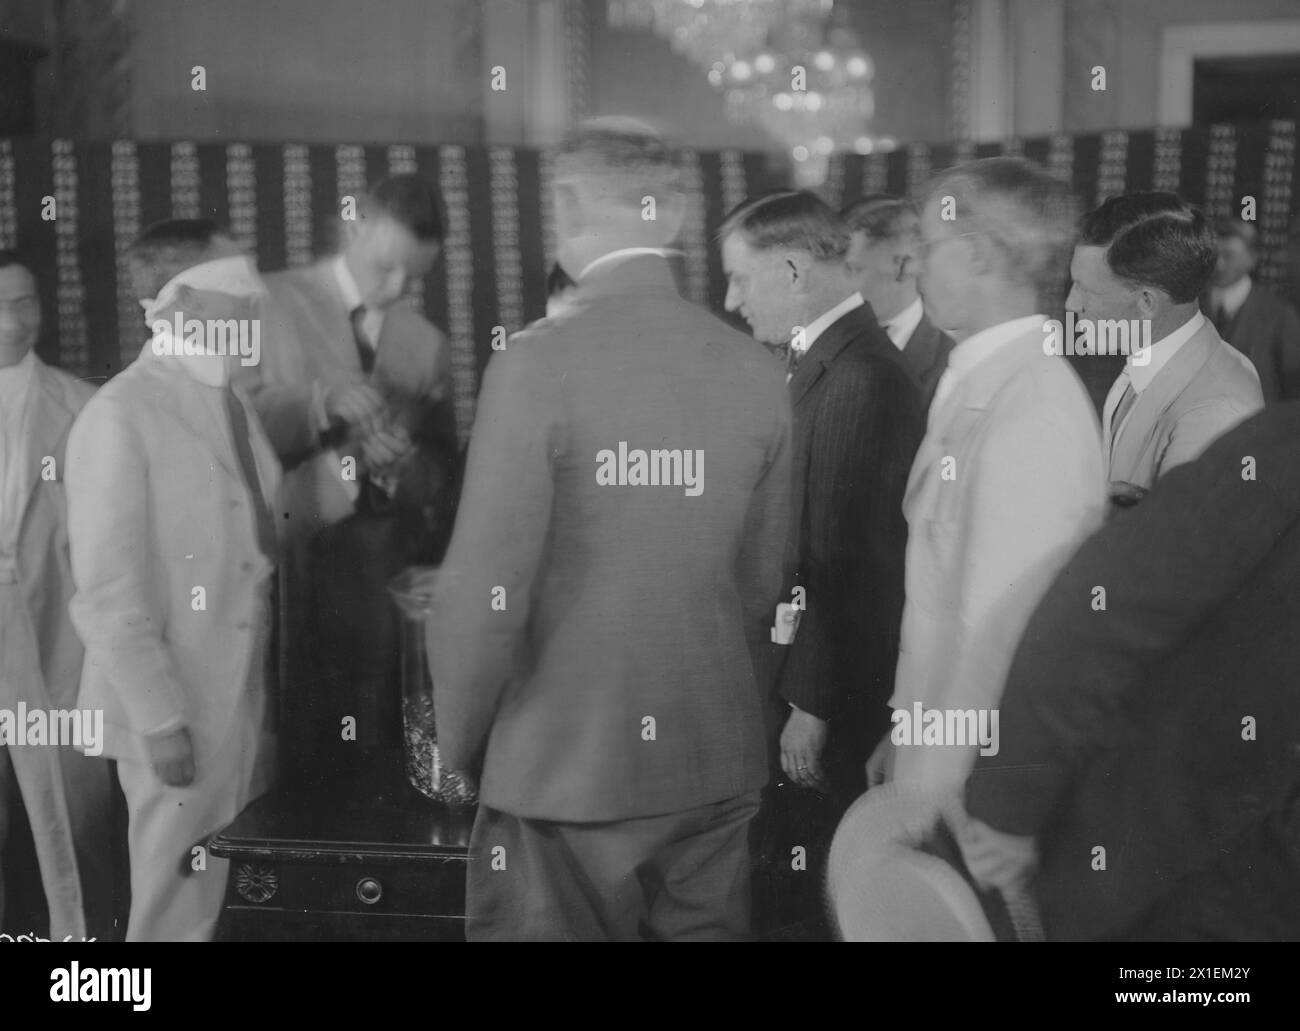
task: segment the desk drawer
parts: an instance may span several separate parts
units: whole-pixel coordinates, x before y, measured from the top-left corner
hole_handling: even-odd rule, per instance
[[[226,903],[248,911],[263,907],[268,909],[403,916],[464,917],[466,860],[458,857],[422,861],[418,866],[375,863],[279,863],[258,859],[232,861]]]

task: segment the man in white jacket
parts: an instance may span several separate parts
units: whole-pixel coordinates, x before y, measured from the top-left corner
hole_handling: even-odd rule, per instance
[[[906,595],[894,696],[894,728],[873,757],[868,779],[890,778],[940,796],[956,796],[976,756],[973,726],[991,730],[1012,654],[1031,612],[1057,571],[1101,520],[1104,482],[1097,421],[1082,384],[1062,356],[1044,353],[1049,294],[1060,291],[1073,238],[1074,211],[1068,188],[1026,160],[992,157],[944,172],[927,193],[921,224],[921,292],[936,324],[956,342],[933,399],[925,437],[913,465],[903,507],[908,524]]]
[[[267,786],[268,746],[266,683],[277,531],[274,504],[281,470],[255,414],[231,383],[231,373],[258,356],[254,347],[223,357],[234,331],[243,346],[258,338],[256,297],[262,289],[255,269],[237,246],[209,221],[179,220],[153,225],[131,248],[152,337],[137,360],[96,394],[73,426],[68,447],[67,484],[72,565],[77,591],[69,609],[87,649],[79,705],[104,712],[105,754],[115,758],[129,813],[131,896],[127,940],[205,940],[211,938],[221,909],[228,864],[205,853],[205,841]]]

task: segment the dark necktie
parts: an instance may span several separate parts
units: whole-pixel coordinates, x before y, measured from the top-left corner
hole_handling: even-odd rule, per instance
[[[365,305],[359,305],[350,312],[350,319],[353,331],[354,339],[361,367],[364,373],[368,374],[372,371],[375,360],[375,352],[365,334],[363,327],[363,321],[366,310]]]
[[[234,444],[245,483],[250,493],[253,506],[254,524],[259,546],[265,555],[274,562],[277,551],[275,523],[272,514],[261,489],[251,445],[249,422],[243,405],[232,388],[226,387],[223,392]]]

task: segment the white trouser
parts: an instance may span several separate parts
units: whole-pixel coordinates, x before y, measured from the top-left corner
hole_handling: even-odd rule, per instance
[[[206,941],[212,938],[222,908],[229,862],[203,853],[203,864],[195,860],[194,848],[232,821],[239,812],[269,787],[274,761],[265,683],[261,660],[265,655],[265,639],[254,650],[256,675],[251,675],[223,744],[196,768],[194,781],[186,788],[165,786],[146,761],[119,760],[118,774],[129,812],[128,840],[131,888],[131,904],[126,937],[128,941]],[[263,625],[269,628],[269,614]]]

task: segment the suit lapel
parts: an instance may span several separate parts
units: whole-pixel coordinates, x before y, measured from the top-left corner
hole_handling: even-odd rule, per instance
[[[789,386],[792,405],[797,406],[802,399],[822,377],[842,351],[858,336],[869,329],[875,323],[868,306],[864,305],[847,313],[821,333],[798,364]]]
[[[158,408],[164,411],[181,424],[208,452],[225,471],[238,482],[243,482],[243,475],[233,451],[228,418],[225,414],[223,399],[206,396],[208,391],[220,392],[196,382],[173,362],[170,368],[155,359],[156,364],[150,369],[154,378],[155,400]],[[215,410],[219,412],[215,429],[212,423]],[[138,361],[151,361],[149,356],[143,355]]]
[[[1132,481],[1139,462],[1156,434],[1161,416],[1178,398],[1212,356],[1214,343],[1220,339],[1212,322],[1208,318],[1202,326],[1158,373],[1134,403],[1120,435],[1115,441],[1109,476],[1110,480]]]

